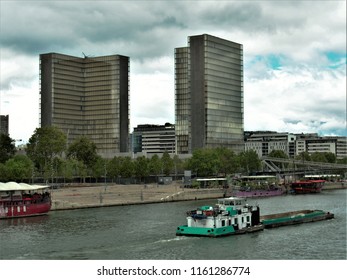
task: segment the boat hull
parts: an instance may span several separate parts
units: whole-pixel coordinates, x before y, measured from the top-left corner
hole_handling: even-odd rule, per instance
[[[28,217],[33,216],[44,215],[48,213],[50,211],[51,207],[51,203],[52,202],[48,201],[46,202],[34,204],[21,204],[13,205],[15,204],[9,205],[0,205],[0,219],[16,218],[23,217]]]
[[[244,197],[248,198],[255,197],[265,197],[278,196],[283,195],[283,191],[279,189],[277,190],[263,190],[245,191],[235,191],[233,194],[233,196],[240,197]]]
[[[220,237],[232,235],[250,233],[260,231],[264,229],[264,227],[261,223],[260,225],[244,228],[240,230],[235,230],[233,226],[228,226],[220,228],[213,228],[193,227],[189,227],[186,225],[179,226],[176,231],[176,236],[193,236],[214,237]]]

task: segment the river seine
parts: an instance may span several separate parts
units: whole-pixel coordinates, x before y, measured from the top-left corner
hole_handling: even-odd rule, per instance
[[[267,198],[247,199],[250,205],[258,203],[262,214],[266,214],[305,209],[319,209],[335,213],[335,219],[272,229],[266,229],[262,232],[218,238],[190,237],[175,237],[176,227],[185,223],[185,212],[202,205],[214,205],[217,200],[190,201],[158,204],[123,206],[61,211],[53,211],[47,216],[6,220],[0,220],[0,259],[7,260],[27,259],[31,260],[44,259],[65,260],[63,259],[120,260],[153,259],[174,260],[183,259],[211,259],[260,260],[277,259],[281,260],[310,259],[314,260],[325,259],[331,260],[346,259],[346,190],[334,190],[312,195],[290,195]]]

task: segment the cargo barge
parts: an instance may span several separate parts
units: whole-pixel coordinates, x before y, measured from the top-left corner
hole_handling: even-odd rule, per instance
[[[290,225],[300,224],[303,223],[314,222],[323,220],[332,219],[334,218],[334,214],[320,210],[300,210],[296,211],[265,215],[261,216],[260,220],[262,224],[263,224],[265,228],[272,228]]]
[[[196,236],[217,237],[261,231],[265,228],[272,228],[324,220],[334,218],[334,214],[320,210],[304,210],[281,213],[260,216],[260,210],[258,205],[252,206],[248,205],[245,198],[234,197],[219,199],[216,206],[202,206],[193,211],[188,211],[186,216],[187,224],[176,227],[176,236]]]

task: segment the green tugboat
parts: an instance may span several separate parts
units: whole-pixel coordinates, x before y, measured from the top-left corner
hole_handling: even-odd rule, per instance
[[[260,212],[258,206],[249,206],[244,198],[231,197],[229,198],[218,199],[218,202],[216,206],[202,206],[196,210],[188,211],[187,214],[187,225],[183,225],[176,228],[176,236],[202,236],[215,237],[259,231],[264,229],[264,225],[260,223]]]
[[[218,237],[230,235],[248,233],[260,231],[266,228],[272,228],[303,223],[320,221],[334,218],[334,214],[320,210],[303,210],[260,216],[260,211],[259,206],[249,206],[246,202],[246,198],[232,197],[228,198],[218,199],[216,206],[202,206],[195,210],[187,211],[187,224],[176,227],[176,236],[197,236]]]

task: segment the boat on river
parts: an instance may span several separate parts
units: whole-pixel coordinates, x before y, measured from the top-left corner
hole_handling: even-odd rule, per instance
[[[45,215],[50,211],[51,207],[51,197],[48,191],[49,186],[35,185],[30,185],[23,183],[7,182],[9,183],[0,183],[0,219],[10,218],[25,217],[41,215]]]
[[[176,236],[199,236],[216,237],[260,231],[266,228],[271,228],[325,220],[334,219],[334,214],[320,210],[301,210],[260,216],[260,211],[259,206],[251,206],[246,203],[246,198],[234,197],[219,199],[216,206],[202,206],[194,210],[187,212],[187,224],[176,227]]]
[[[325,180],[305,180],[301,181],[293,182],[291,185],[291,189],[293,193],[298,194],[299,194],[320,193],[323,186],[324,186]]]
[[[250,198],[255,197],[264,197],[279,196],[284,194],[284,190],[278,187],[273,187],[275,188],[262,189],[242,188],[233,191],[232,194],[233,196],[240,197]]]
[[[218,199],[218,203],[214,206],[202,206],[194,210],[187,212],[187,224],[177,227],[176,232],[176,236],[200,236],[217,237],[236,234],[248,233],[263,230],[264,226],[260,222],[260,211],[258,206],[251,206],[247,204],[245,198],[233,197]]]
[[[273,214],[261,216],[260,219],[265,228],[272,228],[290,225],[312,222],[320,221],[334,218],[334,214],[320,210],[301,210],[297,211]]]

